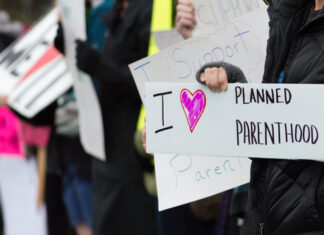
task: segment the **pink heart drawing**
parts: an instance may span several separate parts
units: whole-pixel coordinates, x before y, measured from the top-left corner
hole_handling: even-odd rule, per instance
[[[205,93],[201,90],[196,90],[193,95],[188,89],[183,89],[180,94],[180,99],[182,107],[186,116],[187,120],[191,133],[193,132],[205,109],[206,105],[206,97]]]

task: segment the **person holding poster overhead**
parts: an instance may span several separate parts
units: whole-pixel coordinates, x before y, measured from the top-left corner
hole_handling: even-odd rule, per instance
[[[144,187],[142,176],[143,172],[135,151],[133,139],[139,112],[141,105],[141,101],[131,74],[127,65],[146,56],[149,42],[152,4],[152,0],[118,0],[111,11],[104,16],[108,29],[108,36],[102,53],[93,48],[86,42],[77,41],[77,64],[80,69],[96,79],[99,85],[98,95],[102,111],[104,126],[106,161],[93,160],[94,210],[94,235],[110,234],[127,235],[131,234],[152,235],[156,234],[153,199],[147,193]]]
[[[289,160],[253,159],[251,171],[248,212],[243,230],[243,235],[252,235],[256,234],[269,235],[297,234],[304,235],[317,235],[324,234],[324,164],[320,162],[301,160],[295,161]],[[270,19],[270,36],[267,47],[267,55],[263,83],[289,83],[312,84],[324,84],[324,0],[311,1],[307,0],[271,0],[269,4],[268,12]],[[213,92],[223,92],[227,90],[228,82],[241,82],[243,77],[233,75],[233,71],[240,70],[234,66],[220,62],[204,65],[197,74],[197,80],[207,85]]]

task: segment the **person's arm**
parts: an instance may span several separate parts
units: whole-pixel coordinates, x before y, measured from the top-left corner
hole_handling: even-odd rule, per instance
[[[111,55],[107,54],[102,54],[97,50],[93,48],[86,42],[81,41],[77,39],[77,65],[80,70],[88,74],[97,79],[102,81],[111,83],[135,86],[135,83],[130,83],[130,79],[132,76],[128,66],[125,62],[120,62],[115,58]],[[136,44],[137,46],[136,51],[129,51],[132,53],[136,54],[137,60],[141,59],[147,56],[150,33],[150,18],[148,17],[149,13],[143,13],[134,26],[137,33],[134,39],[137,43]]]
[[[179,0],[176,9],[176,28],[179,33],[183,36],[183,38],[187,39],[192,37],[192,33],[197,23],[195,15],[195,8],[191,0]]]

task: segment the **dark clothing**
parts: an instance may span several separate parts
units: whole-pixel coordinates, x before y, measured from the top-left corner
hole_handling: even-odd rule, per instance
[[[67,213],[64,204],[62,197],[62,182],[61,177],[55,174],[46,174],[45,194],[45,198],[47,213],[48,235],[75,235],[74,229],[70,225]]]
[[[305,161],[253,159],[251,170],[251,175],[248,211],[245,227],[243,231],[243,235],[255,235],[259,234],[272,235],[317,235],[324,234],[324,163],[312,161]],[[304,0],[272,0],[268,9],[270,19],[270,38],[268,42],[264,77],[263,83],[277,83],[280,73],[284,71],[283,83],[305,83],[320,84],[324,83],[324,12],[323,8],[317,15],[307,22],[309,14],[314,5],[314,1]]]
[[[98,60],[97,66],[87,71],[93,71],[90,75],[98,79],[99,83],[98,95],[102,111],[105,139],[106,161],[93,160],[94,205],[94,235],[112,234],[125,235],[133,234],[148,235],[156,234],[153,199],[146,193],[143,182],[143,172],[136,153],[133,140],[140,108],[141,102],[136,86],[129,69],[127,65],[147,56],[150,32],[152,0],[132,0],[122,19],[113,9],[105,18],[108,28],[108,35],[103,52]]]
[[[134,179],[123,177],[113,179],[109,173],[109,171],[112,167],[105,163],[95,159],[93,161],[93,183],[94,193],[93,197],[94,207],[94,235],[103,235],[110,234],[127,235],[131,234],[138,235],[155,235],[156,233],[154,210],[154,200],[146,193],[141,177],[131,177]],[[126,168],[124,172],[119,172],[119,176],[128,174]]]
[[[56,101],[44,109],[31,119],[27,119],[14,109],[11,109],[19,118],[23,120],[32,125],[39,126],[49,126],[53,127],[47,148],[47,174],[53,174],[62,175],[65,169],[64,169],[68,164],[72,163],[76,165],[76,176],[83,179],[91,179],[91,156],[85,152],[82,146],[78,137],[72,137],[61,135],[55,133],[55,112],[58,106]]]
[[[50,173],[54,173],[62,175],[65,172],[68,165],[72,164],[76,166],[75,172],[75,176],[81,179],[90,180],[91,178],[91,156],[84,151],[80,141],[78,137],[70,137],[62,135],[59,135],[54,132],[53,131],[48,145],[47,153],[48,157],[47,172]]]
[[[161,212],[156,212],[158,213],[157,220],[159,231],[159,235],[198,235],[196,234],[203,235],[212,235],[216,226],[217,222],[215,221],[206,222],[198,220],[193,214],[190,208],[189,204],[184,205],[169,209]]]

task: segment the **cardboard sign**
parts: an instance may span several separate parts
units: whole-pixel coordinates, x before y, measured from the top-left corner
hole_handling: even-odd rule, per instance
[[[190,154],[214,155],[228,157],[234,156],[240,157],[289,159],[299,159],[324,161],[324,122],[322,118],[324,114],[324,110],[319,108],[324,92],[324,85],[293,85],[271,84],[246,84],[242,85],[230,84],[227,92],[213,94],[204,86],[193,83],[182,84],[178,83],[147,83],[146,98],[147,120],[147,147],[149,152],[158,153],[172,153],[176,152]]]
[[[194,35],[198,35],[206,31],[210,31],[211,28],[215,28],[228,22],[237,17],[244,15],[253,11],[259,8],[263,5],[266,5],[262,1],[258,0],[197,0],[192,0],[196,10],[195,14],[197,22],[196,27],[194,31]]]
[[[10,94],[8,101],[10,106],[26,117],[31,118],[55,100],[72,86],[72,79],[67,70],[67,67],[60,53],[56,51],[53,45],[53,41],[56,34],[58,14],[57,10],[55,9],[50,12],[26,34],[6,49],[0,56],[0,94]]]
[[[160,50],[162,50],[171,46],[179,42],[183,41],[183,39],[180,33],[174,28],[170,30],[157,31],[153,32],[154,38],[157,45]]]
[[[36,70],[32,69],[31,74],[20,82],[10,95],[8,101],[9,105],[27,118],[31,118],[33,117],[53,102],[59,97],[71,88],[73,81],[70,73],[63,58],[52,45],[47,52],[43,56],[34,66]]]
[[[200,199],[214,195],[249,182],[250,178],[250,166],[251,162],[249,159],[231,158],[217,158],[209,156],[193,156],[185,154],[157,154],[155,158],[156,174],[159,203],[159,211],[164,210]]]
[[[268,32],[268,17],[265,6],[261,9],[231,21],[224,25],[215,26],[215,28],[208,26],[210,32],[176,44],[153,56],[141,60],[135,63],[130,65],[134,78],[142,99],[144,99],[144,91],[145,83],[154,82],[181,82],[196,81],[195,76],[196,71],[204,64],[208,62],[223,60],[232,63],[239,63],[245,74],[249,76],[250,81],[257,82],[261,82],[263,73],[266,43]],[[215,157],[208,157],[200,155],[190,155],[193,163],[192,167],[186,173],[178,172],[181,177],[181,187],[177,188],[169,182],[174,182],[175,171],[181,171],[181,167],[175,169],[170,162],[176,155],[177,157],[172,162],[175,164],[182,163],[179,165],[188,163],[189,155],[164,154],[155,153],[155,161],[156,177],[158,190],[159,204],[159,209],[163,210],[197,200],[219,193],[248,182],[250,171],[250,160],[246,159],[240,159],[243,166],[234,172],[230,171],[223,175],[204,180],[199,183],[195,182],[195,173],[206,169],[207,172],[215,170],[211,167],[221,165],[229,160],[229,158]],[[162,39],[162,46],[173,40],[172,32],[169,32],[169,39],[164,39],[167,34],[159,35]],[[210,4],[210,0],[193,1],[197,9],[204,10],[203,6],[199,8],[197,4]],[[194,33],[197,34],[204,30],[208,31],[207,27],[202,27],[203,29]],[[198,18],[198,25],[204,25],[202,21]],[[216,175],[211,173],[212,177]]]
[[[76,64],[76,54],[75,47],[76,49],[75,39],[86,40],[85,10],[84,1],[82,0],[59,0],[58,2],[61,10],[62,20],[65,38],[66,52],[66,58],[72,75],[74,80],[74,86],[76,93],[80,122],[80,128],[81,142],[86,152],[102,160],[105,159],[103,124],[101,110],[94,86],[90,77],[77,69]]]
[[[16,117],[14,115],[8,108],[4,107],[3,107],[1,108],[0,109],[0,155],[4,155],[16,157],[22,157],[24,156],[23,145],[19,137],[18,132],[18,121]]]
[[[265,8],[263,7],[258,10],[241,17],[236,18],[235,20],[217,28],[210,33],[201,35],[174,45],[152,56],[145,58],[134,63],[129,66],[142,99],[144,101],[145,82],[191,82],[196,81],[195,74],[204,64],[215,61],[225,61],[235,65],[241,68],[250,82],[260,82],[263,75],[266,52],[266,44],[268,37],[268,16]]]

